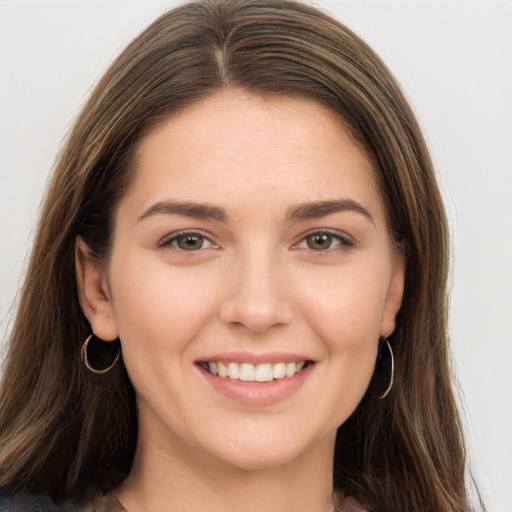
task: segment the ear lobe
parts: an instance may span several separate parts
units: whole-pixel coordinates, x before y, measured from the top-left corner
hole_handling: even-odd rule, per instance
[[[82,309],[91,326],[93,333],[99,338],[105,341],[113,341],[119,336],[112,303],[105,272],[102,262],[92,257],[89,247],[81,237],[77,237],[75,244],[75,261],[77,284],[79,300]]]
[[[396,317],[401,307],[403,297],[405,277],[405,257],[401,252],[396,251],[394,258],[391,278],[390,283],[386,297],[386,301],[382,318],[380,334],[383,338],[387,338],[394,332],[396,325]]]

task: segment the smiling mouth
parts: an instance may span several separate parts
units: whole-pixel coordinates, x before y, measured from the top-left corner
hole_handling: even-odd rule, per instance
[[[273,364],[269,363],[257,364],[248,363],[201,361],[196,364],[205,369],[209,374],[223,378],[252,383],[257,382],[261,383],[290,378],[300,373],[314,362],[307,360],[308,361],[288,362],[281,362]]]

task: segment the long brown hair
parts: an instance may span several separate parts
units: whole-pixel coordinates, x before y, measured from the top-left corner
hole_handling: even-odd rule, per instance
[[[105,377],[92,376],[80,363],[78,350],[91,330],[78,304],[74,257],[75,237],[82,236],[97,259],[108,261],[114,209],[131,183],[135,147],[144,134],[177,111],[221,89],[240,88],[257,94],[293,96],[320,102],[340,116],[371,159],[386,207],[389,229],[406,256],[406,276],[403,303],[391,341],[396,361],[395,383],[387,399],[375,401],[375,381],[354,414],[338,430],[333,478],[335,491],[353,495],[373,511],[468,512],[469,508],[464,478],[465,457],[460,424],[452,392],[447,343],[447,282],[448,248],[446,219],[430,158],[416,120],[393,76],[370,48],[342,24],[306,5],[286,0],[221,0],[194,2],[163,15],[130,44],[101,79],[75,123],[55,167],[45,199],[9,345],[9,352],[0,392],[0,488],[5,491],[25,490],[50,492],[56,499],[82,499],[91,488],[110,489],[120,484],[130,470],[137,438],[134,391],[122,364]]]

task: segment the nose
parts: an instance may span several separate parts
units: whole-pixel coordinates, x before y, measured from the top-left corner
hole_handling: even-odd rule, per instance
[[[292,305],[289,299],[290,295],[289,288],[290,283],[286,281],[277,257],[272,255],[264,256],[261,251],[254,251],[255,253],[238,258],[230,275],[230,284],[220,310],[221,320],[226,324],[243,326],[253,333],[262,333],[274,326],[287,324],[291,322],[292,316]]]

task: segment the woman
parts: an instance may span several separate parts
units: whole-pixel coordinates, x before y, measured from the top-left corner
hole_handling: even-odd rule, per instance
[[[378,57],[354,34],[324,14],[299,3],[274,0],[223,0],[190,4],[160,17],[124,51],[103,77],[76,122],[58,162],[48,190],[14,327],[0,394],[0,483],[7,511],[28,502],[52,510],[46,496],[65,507],[104,510],[255,510],[307,512],[341,510],[467,512],[464,447],[450,383],[446,333],[447,233],[445,215],[428,153],[413,115],[397,85]]]

